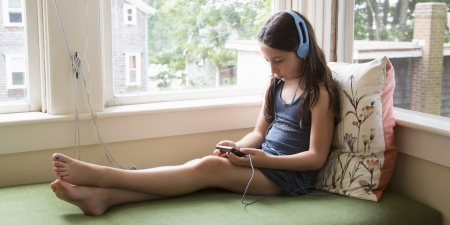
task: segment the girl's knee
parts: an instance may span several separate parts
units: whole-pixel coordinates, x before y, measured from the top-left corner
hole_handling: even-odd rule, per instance
[[[222,170],[226,168],[230,162],[226,158],[222,158],[215,156],[207,156],[200,159],[195,162],[195,169],[204,172],[208,172],[208,173]]]

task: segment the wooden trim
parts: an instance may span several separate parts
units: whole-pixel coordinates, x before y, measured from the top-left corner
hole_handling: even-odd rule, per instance
[[[337,34],[338,28],[337,23],[338,25],[338,17],[339,1],[337,0],[332,0],[331,13],[331,26],[330,31],[331,29],[330,38],[330,62],[336,62],[337,60],[337,43],[338,39]]]

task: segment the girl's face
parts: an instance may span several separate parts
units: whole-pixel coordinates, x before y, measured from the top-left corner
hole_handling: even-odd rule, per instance
[[[271,71],[277,78],[282,80],[286,82],[287,81],[296,80],[297,82],[302,71],[303,60],[297,56],[295,52],[289,52],[273,48],[270,47],[262,43],[259,43],[261,52],[263,56],[268,63],[270,67]]]

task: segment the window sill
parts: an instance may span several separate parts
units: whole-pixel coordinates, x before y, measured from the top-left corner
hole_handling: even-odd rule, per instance
[[[443,117],[424,113],[409,110],[398,108],[394,108],[394,113],[396,120],[396,124],[402,127],[409,128],[426,132],[447,137],[450,137],[450,118]]]
[[[214,99],[194,100],[174,102],[165,102],[124,106],[109,107],[102,112],[97,113],[100,132],[105,143],[125,141],[199,133],[248,128],[254,127],[260,109],[261,101],[261,95],[254,96]],[[27,113],[6,114],[0,115],[0,154],[5,154],[68,147],[73,146],[75,137],[75,115],[51,115],[37,112]],[[90,145],[99,143],[90,113],[79,114],[81,141],[81,145]]]
[[[108,107],[102,112],[96,113],[98,119],[120,117],[136,116],[152,114],[157,114],[178,112],[204,110],[249,106],[260,106],[262,96],[256,95],[253,96],[212,99],[194,100],[183,101],[163,102],[144,104]],[[60,122],[75,121],[75,115],[54,115],[38,112],[30,112],[27,113],[0,114],[0,127],[8,126],[27,125],[45,123]],[[91,113],[83,113],[79,115],[79,120],[82,121],[91,119]]]
[[[97,113],[100,132],[105,143],[126,141],[200,133],[250,128],[254,127],[261,103],[261,95],[255,96],[183,101],[175,102],[165,102],[127,106],[119,106],[106,108],[103,112]],[[51,115],[37,112],[27,113],[5,114],[0,115],[0,154],[6,154],[69,147],[74,146],[75,130],[75,115]],[[425,132],[434,137],[442,136],[450,138],[450,119],[394,108],[398,128]],[[79,115],[80,125],[81,145],[89,145],[99,143],[90,114],[84,113]],[[408,154],[409,149],[400,149],[400,151]]]

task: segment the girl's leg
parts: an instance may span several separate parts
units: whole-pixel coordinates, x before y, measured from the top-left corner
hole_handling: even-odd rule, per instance
[[[250,167],[238,166],[234,164],[227,159],[214,156],[206,157],[183,165],[155,168],[143,170],[124,170],[100,166],[79,161],[61,154],[53,154],[54,166],[54,170],[61,179],[66,182],[77,185],[110,188],[116,188],[160,196],[168,197],[186,194],[205,188],[212,187],[222,188],[236,192],[243,193],[251,177],[252,171]],[[255,174],[251,184],[248,190],[248,194],[261,195],[265,195],[278,194],[282,193],[281,189],[275,184],[265,177],[259,170],[255,169]]]
[[[162,197],[148,194],[113,188],[106,188],[83,186],[70,186],[69,184],[65,183],[59,179],[51,183],[51,187],[57,197],[78,207],[87,215],[96,216],[103,215],[108,208],[113,206],[127,203],[160,199],[164,197]]]

